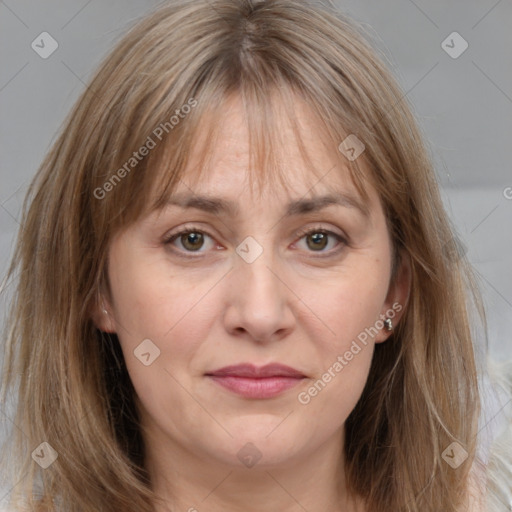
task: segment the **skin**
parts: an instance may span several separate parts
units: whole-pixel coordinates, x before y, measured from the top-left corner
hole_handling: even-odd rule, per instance
[[[344,482],[343,455],[344,423],[358,401],[367,379],[375,343],[384,343],[390,333],[382,328],[306,406],[298,401],[298,394],[310,388],[347,350],[364,329],[374,325],[397,302],[405,307],[411,281],[407,259],[391,284],[391,243],[379,197],[370,186],[370,218],[365,218],[357,209],[335,205],[313,212],[283,218],[286,203],[296,199],[340,191],[357,195],[345,167],[339,165],[326,174],[336,163],[324,148],[305,106],[297,99],[297,113],[305,146],[317,169],[324,170],[322,180],[305,165],[288,122],[282,117],[280,129],[284,143],[285,171],[294,187],[266,189],[255,195],[248,185],[248,133],[241,104],[236,99],[227,103],[210,171],[199,183],[186,176],[176,191],[219,196],[237,203],[240,212],[233,216],[171,206],[141,219],[113,238],[109,255],[109,278],[112,295],[103,297],[105,312],[96,312],[96,325],[106,332],[117,332],[137,395],[147,452],[147,463],[156,492],[166,500],[157,510],[202,511],[267,511],[269,502],[278,511],[364,511],[361,501],[349,502]],[[262,365],[276,361],[297,369],[307,376],[298,385],[271,399],[247,399],[234,394],[205,376],[207,372],[242,361]],[[234,250],[249,235],[263,248],[263,254],[249,264]],[[150,339],[160,350],[159,357],[146,367],[133,353],[143,339]],[[305,228],[329,230],[346,238],[347,244],[330,235],[327,245],[314,246],[314,235],[305,236],[297,232]],[[250,441],[262,458],[251,468],[241,463],[236,453]],[[163,237],[190,227],[205,234],[203,245],[182,235],[166,246]],[[393,317],[395,327],[404,308]]]

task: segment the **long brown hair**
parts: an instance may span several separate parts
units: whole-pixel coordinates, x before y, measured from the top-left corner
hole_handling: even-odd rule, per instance
[[[370,511],[455,511],[466,497],[469,471],[475,455],[479,399],[470,318],[472,304],[485,322],[473,271],[458,245],[441,200],[435,174],[424,140],[403,94],[357,25],[331,8],[290,0],[177,0],[158,9],[130,30],[105,60],[65,122],[60,135],[35,176],[26,199],[18,241],[9,276],[18,278],[7,329],[4,390],[17,391],[18,402],[9,471],[20,481],[12,495],[55,511],[151,511],[155,499],[144,466],[144,448],[130,382],[116,336],[98,331],[90,317],[100,292],[108,290],[106,264],[109,244],[115,234],[153,208],[157,208],[178,183],[191,154],[200,150],[206,162],[227,97],[237,93],[243,99],[250,129],[254,177],[261,184],[280,177],[276,148],[280,137],[272,120],[276,101],[284,105],[293,119],[292,93],[306,102],[324,137],[326,148],[350,169],[352,179],[365,198],[364,179],[376,188],[385,212],[395,252],[393,275],[404,257],[411,261],[412,288],[405,314],[388,341],[376,347],[368,382],[358,403],[346,422],[345,457],[348,490],[363,497]],[[352,162],[337,148],[350,133],[365,143],[365,152]],[[48,469],[41,469],[30,454],[44,441],[59,455]],[[467,460],[456,469],[446,463],[442,453],[454,442],[468,454]],[[205,147],[197,148],[198,133],[207,130]],[[155,202],[150,199],[156,183],[161,193]],[[365,162],[369,170],[364,176],[360,163]]]

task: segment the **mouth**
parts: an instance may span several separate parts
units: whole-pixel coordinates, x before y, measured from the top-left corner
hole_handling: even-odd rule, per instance
[[[247,398],[262,399],[274,397],[295,386],[307,377],[300,371],[285,365],[275,363],[260,367],[247,363],[225,367],[206,374],[206,376],[216,383],[228,390],[234,393]]]

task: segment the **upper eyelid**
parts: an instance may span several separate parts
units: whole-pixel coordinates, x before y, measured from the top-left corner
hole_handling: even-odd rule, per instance
[[[310,233],[315,232],[326,232],[326,233],[335,235],[341,238],[347,238],[345,234],[343,233],[338,233],[334,230],[330,228],[317,225],[319,226],[313,226],[305,228],[300,228],[300,229],[296,231],[295,235],[299,235],[302,237]]]
[[[193,225],[182,227],[179,231],[164,234],[162,239],[167,240],[180,235],[192,232],[199,232],[207,235],[213,238],[216,237],[210,233],[208,229]],[[344,233],[338,233],[332,228],[326,227],[319,224],[311,226],[297,229],[294,236],[299,235],[303,236],[309,233],[317,231],[322,231],[339,236],[343,238],[348,238]]]

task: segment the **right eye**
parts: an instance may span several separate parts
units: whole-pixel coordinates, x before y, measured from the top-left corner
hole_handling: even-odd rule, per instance
[[[205,244],[205,239],[211,239],[210,248],[214,245],[212,236],[198,228],[192,226],[169,235],[164,240],[164,244],[172,246],[175,251],[183,253],[182,255],[186,257],[195,257],[193,256],[189,256],[185,253],[203,253],[207,251],[201,251]]]

